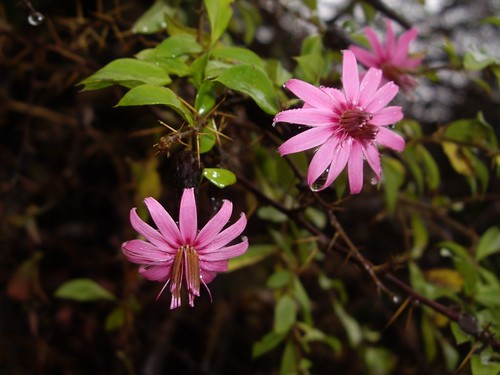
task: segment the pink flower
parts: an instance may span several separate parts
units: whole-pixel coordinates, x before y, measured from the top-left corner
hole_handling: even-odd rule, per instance
[[[360,83],[356,59],[352,51],[346,50],[343,54],[343,64],[342,71],[343,91],[332,88],[318,87],[296,79],[289,80],[284,86],[305,102],[302,108],[282,111],[276,115],[274,122],[286,122],[307,125],[312,127],[289,139],[279,147],[280,154],[285,155],[313,148],[317,148],[308,169],[307,182],[311,189],[318,191],[326,188],[335,180],[347,164],[350,189],[351,193],[355,194],[361,191],[363,180],[363,160],[365,158],[379,180],[381,171],[380,160],[377,144],[399,151],[403,151],[405,144],[403,138],[386,127],[400,120],[404,116],[400,106],[386,106],[398,92],[398,86],[390,82],[379,88],[382,72],[378,69],[370,68]]]
[[[408,56],[409,45],[418,36],[418,30],[413,28],[403,33],[396,39],[390,20],[386,19],[386,40],[384,46],[380,43],[373,29],[366,27],[364,30],[372,48],[371,52],[357,46],[352,45],[348,47],[355,55],[360,62],[367,67],[378,68],[382,70],[385,81],[393,81],[402,88],[405,92],[409,92],[416,84],[416,80],[406,73],[415,71],[421,62],[422,58],[412,57]]]
[[[246,225],[246,218],[243,212],[237,222],[223,230],[232,214],[232,202],[225,200],[216,215],[198,232],[197,225],[197,210],[193,187],[184,190],[180,205],[178,226],[167,211],[153,198],[147,197],[144,201],[158,230],[151,227],[138,216],[134,207],[130,212],[130,220],[134,229],[148,241],[137,239],[125,242],[122,246],[122,251],[129,261],[141,265],[139,272],[147,279],[165,283],[158,297],[169,284],[172,297],[170,308],[174,309],[181,305],[181,294],[182,284],[186,285],[187,293],[190,306],[194,306],[194,298],[200,295],[200,283],[204,284],[210,294],[207,284],[213,280],[218,272],[223,272],[227,270],[228,260],[244,253],[248,247],[247,239],[243,237],[241,242],[233,245],[227,245],[242,233]]]

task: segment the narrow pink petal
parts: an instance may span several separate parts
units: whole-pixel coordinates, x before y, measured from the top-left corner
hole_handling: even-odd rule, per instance
[[[339,107],[343,108],[345,105],[345,101],[346,101],[344,93],[340,90],[333,88],[325,87],[320,88],[327,93],[332,99],[335,103],[333,107],[335,108],[339,108]]]
[[[173,219],[160,203],[153,198],[148,196],[144,201],[150,213],[153,220],[158,228],[158,229],[168,243],[174,247],[178,247],[183,244],[181,244],[181,238],[179,230]]]
[[[319,145],[325,142],[328,137],[332,135],[332,131],[331,127],[319,127],[315,128],[312,128],[292,137],[282,144],[278,149],[281,155],[286,155],[291,153],[295,153],[310,149]]]
[[[330,186],[333,182],[339,175],[345,167],[349,158],[352,142],[352,138],[348,138],[343,142],[339,142],[334,150],[333,158],[329,168],[327,178],[323,187],[315,190],[318,191],[322,190]]]
[[[397,106],[390,106],[381,109],[375,113],[373,117],[370,121],[370,124],[380,126],[390,125],[395,123],[399,121],[403,118],[403,113],[401,107]]]
[[[382,72],[380,69],[370,68],[363,78],[360,84],[360,92],[359,105],[362,106],[366,103],[370,102],[372,100],[373,96],[379,87],[380,82],[382,77]]]
[[[332,122],[333,112],[330,110],[311,108],[301,108],[297,109],[286,110],[279,113],[274,117],[273,123],[284,122],[307,125],[312,126],[323,126],[330,125]]]
[[[376,68],[380,68],[380,61],[379,57],[360,47],[358,46],[352,45],[348,47],[354,54],[356,57],[358,62],[359,62],[368,68],[374,67]]]
[[[376,176],[377,182],[380,178],[381,168],[380,159],[380,155],[378,150],[376,146],[371,142],[367,142],[362,148],[363,154],[364,156],[371,168],[374,172]]]
[[[133,263],[140,264],[146,264],[171,260],[175,254],[176,249],[172,248],[166,250],[164,249],[160,249],[154,245],[148,242],[136,239],[134,240],[128,241],[122,244],[122,251],[129,261]]]
[[[217,235],[213,242],[203,249],[197,249],[197,251],[200,255],[204,255],[211,252],[216,250],[226,245],[240,235],[243,231],[246,226],[247,221],[246,216],[242,213],[238,221],[233,224]]]
[[[388,19],[386,19],[386,37],[385,48],[386,46],[385,56],[387,60],[391,60],[395,52],[396,44],[396,40],[394,32],[391,21]]]
[[[202,255],[200,253],[200,260],[207,262],[215,262],[224,260],[228,260],[235,257],[239,256],[246,252],[248,248],[248,240],[244,236],[242,242],[233,245],[220,248],[213,252],[208,252]]]
[[[393,61],[397,62],[398,61],[402,61],[408,55],[409,47],[410,43],[416,38],[418,34],[418,30],[416,28],[412,28],[400,35],[398,39],[395,52],[393,56]]]
[[[211,262],[212,261],[204,261],[200,260],[200,268],[206,271],[210,272],[214,272],[218,273],[222,272],[226,272],[228,268],[228,261],[229,260],[225,259],[224,260]]]
[[[149,280],[156,281],[165,282],[170,278],[171,274],[171,264],[162,265],[144,266],[140,266],[139,272],[143,277]]]
[[[348,50],[343,50],[342,79],[343,87],[346,98],[350,103],[357,104],[359,96],[359,76],[356,58],[352,51]]]
[[[378,55],[382,60],[385,56],[384,49],[380,43],[376,34],[372,28],[368,27],[367,26],[364,30],[364,31],[375,54],[376,55]]]
[[[321,89],[306,82],[296,79],[291,79],[286,82],[284,86],[298,97],[303,101],[309,105],[316,108],[330,108],[332,104],[331,98]]]
[[[132,208],[130,212],[130,221],[133,228],[150,242],[161,249],[167,248],[167,243],[161,234],[146,223],[139,217],[136,211],[136,208]]]
[[[392,149],[400,152],[404,150],[405,146],[405,141],[400,135],[389,129],[384,127],[380,127],[375,140],[375,141],[381,145]]]
[[[357,141],[353,141],[349,158],[348,165],[348,175],[350,190],[351,194],[357,194],[361,191],[363,183],[363,159],[362,154],[361,147]]]
[[[396,95],[399,89],[399,87],[391,81],[387,83],[378,90],[374,95],[372,101],[365,106],[364,110],[371,113],[375,113],[381,109],[393,99]]]
[[[331,163],[334,155],[333,151],[338,143],[337,137],[330,137],[318,150],[314,155],[309,166],[307,176],[307,184],[310,186],[324,173]]]
[[[206,247],[210,243],[211,243],[227,223],[231,216],[233,204],[228,200],[224,200],[222,206],[215,216],[213,216],[198,234],[195,246],[193,247],[198,248],[202,248]]]
[[[216,277],[217,273],[218,272],[216,272],[205,270],[202,267],[200,270],[200,276],[202,281],[205,285],[209,283]],[[222,262],[227,264],[227,261],[224,262]],[[207,286],[207,289],[209,292],[208,288]]]
[[[405,59],[401,62],[401,66],[402,66],[407,70],[411,70],[409,71],[416,70],[416,69],[421,63],[423,59],[423,57],[421,58],[409,58]]]
[[[182,239],[184,244],[194,244],[197,232],[197,212],[196,203],[194,195],[194,188],[189,188],[184,190],[181,200],[180,206],[179,219],[179,227]]]

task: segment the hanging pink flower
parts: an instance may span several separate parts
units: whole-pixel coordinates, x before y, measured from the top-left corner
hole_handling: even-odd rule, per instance
[[[415,71],[421,63],[422,57],[411,57],[408,55],[410,43],[418,36],[418,29],[412,28],[402,34],[396,39],[391,21],[386,19],[386,39],[383,45],[379,40],[375,32],[372,28],[368,27],[364,29],[372,50],[370,51],[354,45],[349,46],[349,50],[353,51],[359,62],[369,68],[377,68],[382,70],[385,82],[389,81],[393,81],[398,85],[406,92],[411,91],[416,84],[415,79],[408,74]]]
[[[169,285],[172,297],[170,308],[174,309],[181,305],[181,290],[184,283],[186,287],[189,305],[194,307],[194,298],[200,295],[200,284],[204,284],[210,294],[207,284],[213,280],[218,272],[227,271],[228,260],[244,253],[248,247],[248,241],[244,236],[241,242],[228,246],[228,244],[240,235],[246,226],[246,218],[243,213],[235,223],[223,230],[232,214],[232,202],[225,200],[216,215],[198,232],[197,209],[193,187],[184,190],[181,200],[179,214],[179,224],[177,225],[167,211],[154,198],[148,197],[144,201],[158,230],[153,228],[142,220],[138,215],[134,207],[130,212],[130,220],[134,229],[146,239],[146,241],[137,239],[125,242],[122,246],[122,251],[129,261],[141,265],[139,272],[147,279],[166,283],[159,294]]]
[[[313,148],[317,148],[309,167],[307,177],[307,183],[315,192],[330,186],[347,164],[350,190],[352,194],[360,193],[363,182],[363,159],[367,160],[377,179],[379,179],[381,170],[378,144],[401,152],[406,144],[403,138],[386,127],[404,118],[400,106],[386,106],[398,92],[399,87],[391,81],[379,88],[382,73],[380,69],[370,68],[360,83],[356,59],[352,51],[346,50],[343,54],[342,79],[343,83],[343,91],[332,88],[322,87],[318,88],[308,83],[295,79],[290,80],[284,85],[306,103],[302,108],[282,111],[275,116],[274,123],[285,122],[307,125],[311,128],[285,141],[279,148],[280,155],[285,155],[299,152]]]

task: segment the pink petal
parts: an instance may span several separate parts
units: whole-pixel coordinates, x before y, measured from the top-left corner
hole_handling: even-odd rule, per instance
[[[227,223],[231,216],[233,206],[231,202],[225,199],[222,206],[215,216],[213,216],[198,234],[196,243],[194,248],[202,248],[206,247],[210,243],[211,243]]]
[[[168,248],[168,244],[161,234],[146,223],[139,217],[136,211],[136,208],[132,208],[130,212],[130,221],[133,228],[150,242],[154,245],[161,249],[165,249]]]
[[[361,147],[357,141],[353,141],[349,158],[348,165],[348,175],[350,190],[351,194],[357,194],[361,191],[363,183],[363,161]]]
[[[337,178],[344,168],[349,158],[352,143],[352,139],[348,138],[343,142],[339,142],[336,148],[335,148],[333,157],[326,180],[324,186],[315,191],[319,191],[324,189],[331,185],[336,178]]]
[[[278,149],[281,155],[286,155],[291,153],[295,153],[310,149],[324,143],[327,138],[332,135],[332,131],[331,127],[318,127],[316,128],[312,128],[292,137],[282,144]]]
[[[370,121],[370,124],[380,126],[390,125],[395,123],[399,121],[403,118],[403,113],[401,107],[397,106],[389,106],[382,109],[375,113],[373,117]]]
[[[355,55],[358,61],[359,62],[365,66],[369,68],[372,67],[376,68],[380,68],[380,60],[377,56],[362,48],[357,46],[352,45],[348,47]]]
[[[198,254],[204,255],[210,252],[215,251],[220,248],[226,245],[240,235],[243,231],[246,226],[247,221],[246,216],[242,213],[240,217],[237,222],[227,228],[223,231],[218,234],[213,242],[208,246],[205,249],[197,250]]]
[[[353,53],[349,50],[344,50],[343,53],[342,78],[344,92],[348,102],[355,104],[359,103],[358,102],[359,94],[359,76],[356,58]]]
[[[345,106],[345,96],[343,92],[337,89],[333,88],[325,87],[320,88],[324,91],[331,97],[335,104],[334,107],[340,107]]]
[[[381,145],[392,149],[400,152],[404,150],[405,146],[405,142],[403,138],[398,134],[384,127],[380,127],[376,137],[375,141]]]
[[[172,248],[166,250],[160,249],[154,245],[148,242],[136,239],[134,240],[128,241],[122,244],[122,251],[129,261],[133,263],[140,264],[146,264],[151,263],[168,261],[172,259],[176,252],[176,249]]]
[[[397,85],[392,82],[388,82],[377,91],[374,95],[372,101],[365,106],[364,110],[371,113],[375,113],[381,109],[393,99],[397,93],[399,89]]]
[[[321,89],[306,82],[296,79],[291,79],[285,83],[285,87],[306,103],[311,106],[317,108],[330,108],[332,104],[331,98]]]
[[[216,272],[205,270],[202,267],[200,270],[200,274],[202,281],[205,285],[209,283],[216,277],[217,273],[218,272]],[[227,264],[227,260],[225,263]],[[208,291],[208,286],[207,289]]]
[[[362,149],[363,153],[368,163],[375,174],[378,181],[380,178],[381,169],[380,160],[380,155],[378,150],[377,147],[372,144],[374,143],[368,142]]]
[[[391,60],[395,52],[396,45],[396,41],[394,32],[391,21],[388,19],[386,19],[386,37],[385,48],[386,46],[385,56],[387,60]]]
[[[364,30],[365,34],[366,35],[373,50],[375,55],[378,55],[381,60],[385,57],[384,49],[380,43],[376,34],[372,28],[368,27],[367,26]],[[380,64],[380,59],[379,62]]]
[[[201,261],[200,259],[200,268],[206,271],[211,272],[216,272],[218,273],[222,272],[226,272],[228,268],[228,261],[226,260],[219,261],[215,262],[207,261]]]
[[[166,241],[173,247],[178,247],[183,244],[181,244],[181,238],[179,230],[177,226],[174,221],[168,213],[158,201],[151,197],[147,197],[144,201],[150,213],[153,220]]]
[[[416,38],[418,34],[418,30],[416,28],[412,28],[401,35],[398,39],[397,43],[396,50],[393,56],[393,62],[403,61],[407,57],[410,43]]]
[[[184,244],[194,244],[197,232],[197,214],[196,203],[194,195],[194,189],[192,188],[184,189],[180,204],[179,221],[179,227],[183,243]]]
[[[360,84],[360,94],[359,103],[361,107],[366,103],[370,102],[378,88],[382,77],[382,72],[380,69],[370,68],[363,78]]]
[[[206,252],[205,254],[200,255],[200,260],[207,262],[215,262],[219,261],[226,260],[239,256],[246,252],[248,248],[248,241],[246,237],[243,237],[243,241],[234,245],[224,247],[217,249],[217,251],[210,252]]]
[[[140,266],[139,272],[143,277],[149,280],[156,281],[165,282],[170,278],[171,274],[171,264],[167,265],[163,265],[144,266]]]
[[[338,143],[338,139],[335,137],[330,137],[317,151],[314,155],[309,166],[307,176],[307,184],[310,186],[324,173],[331,163],[334,153],[331,151],[336,149],[335,148]]]
[[[294,109],[282,111],[275,116],[273,123],[281,122],[285,122],[313,126],[323,126],[330,125],[332,122],[333,112],[330,110],[311,108],[301,108],[297,109]]]

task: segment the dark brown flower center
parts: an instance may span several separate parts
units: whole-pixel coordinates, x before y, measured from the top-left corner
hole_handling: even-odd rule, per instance
[[[378,132],[378,128],[368,122],[373,118],[372,114],[356,108],[345,110],[342,114],[340,124],[348,135],[353,138],[361,140],[374,140]]]
[[[172,296],[172,305],[176,307],[180,305],[182,284],[184,279],[187,287],[189,303],[192,307],[195,296],[199,296],[200,284],[200,271],[198,255],[195,249],[189,245],[183,245],[178,250],[174,258],[172,268],[172,272],[170,280],[170,289]]]

